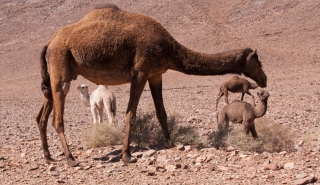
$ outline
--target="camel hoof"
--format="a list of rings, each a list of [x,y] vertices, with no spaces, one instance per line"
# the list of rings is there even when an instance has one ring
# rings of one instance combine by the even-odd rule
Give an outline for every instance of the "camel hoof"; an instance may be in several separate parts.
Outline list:
[[[45,162],[46,164],[57,163],[58,161],[51,158],[52,157],[47,157],[46,159],[45,157]]]
[[[167,141],[164,143],[164,147],[167,149],[171,148],[172,147],[169,141]]]
[[[79,165],[79,162],[78,162],[74,160],[71,160],[71,159],[67,161],[68,168],[69,167],[75,167]]]
[[[137,158],[133,157],[129,154],[125,153],[124,155],[123,153],[122,160],[125,164],[129,163],[133,163],[137,162]]]

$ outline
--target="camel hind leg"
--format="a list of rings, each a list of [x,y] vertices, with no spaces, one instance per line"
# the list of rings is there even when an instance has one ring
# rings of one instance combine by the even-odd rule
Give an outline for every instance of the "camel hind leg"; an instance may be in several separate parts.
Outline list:
[[[45,98],[45,99],[41,108],[36,117],[36,119],[40,133],[41,140],[42,142],[42,146],[44,154],[45,162],[48,163],[56,161],[52,159],[48,148],[47,135],[47,125],[49,116],[53,109],[53,103],[52,101]]]
[[[148,79],[149,83],[149,85],[153,99],[156,111],[157,118],[161,125],[161,127],[163,131],[165,139],[165,146],[166,148],[170,148],[170,135],[167,124],[167,115],[164,106],[163,102],[162,89],[162,75],[158,75]]]
[[[48,53],[52,53],[47,55],[50,72],[49,71],[50,77],[50,82],[52,91],[53,103],[54,110],[53,125],[60,139],[64,152],[67,161],[67,165],[70,167],[76,166],[79,164],[74,159],[69,149],[64,132],[64,120],[63,118],[64,114],[65,100],[70,87],[70,82],[72,78],[71,75],[70,56],[67,50],[60,46],[56,46],[52,45],[54,46],[48,47]],[[49,50],[53,51],[55,52],[49,52]]]
[[[64,110],[65,100],[68,90],[69,90],[70,82],[62,82],[58,80],[57,81],[51,80],[52,93],[53,97],[54,107],[54,120],[53,125],[59,137],[63,147],[65,156],[66,157],[68,166],[71,167],[77,166],[79,163],[76,162],[73,157],[68,147],[64,132],[64,118],[63,120]]]
[[[107,112],[109,126],[113,124],[114,122],[114,114],[112,108],[111,101],[110,99],[104,100],[106,99],[103,99],[104,103],[104,107],[106,110],[106,114]]]

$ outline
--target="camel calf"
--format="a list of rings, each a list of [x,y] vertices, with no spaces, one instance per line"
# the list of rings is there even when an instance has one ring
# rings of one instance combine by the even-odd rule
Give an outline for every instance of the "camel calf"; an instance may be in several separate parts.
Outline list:
[[[241,99],[242,101],[245,93],[249,95],[253,98],[253,104],[255,107],[255,101],[254,97],[249,91],[249,89],[254,89],[258,87],[259,86],[255,83],[251,83],[247,80],[243,78],[241,78],[237,76],[233,76],[231,79],[225,82],[221,85],[217,100],[216,101],[216,111],[217,109],[218,103],[221,97],[224,96],[225,96],[225,103],[228,104],[229,104],[228,97],[228,91],[232,92],[233,93],[242,93]]]
[[[226,130],[229,126],[229,121],[236,123],[241,123],[244,125],[244,129],[246,133],[247,134],[251,133],[254,139],[255,138],[259,138],[255,129],[254,120],[261,117],[266,114],[267,108],[267,103],[269,95],[268,91],[262,90],[261,91],[257,93],[257,94],[259,98],[259,103],[257,107],[255,107],[248,103],[243,101],[238,100],[234,101],[231,103],[222,108],[217,115],[217,119],[218,127],[219,130]]]
[[[86,106],[91,107],[91,112],[93,116],[93,122],[95,123],[99,122],[103,122],[103,108],[105,108],[107,112],[108,116],[109,124],[114,124],[115,122],[116,110],[116,99],[113,93],[109,90],[107,86],[103,85],[99,85],[97,89],[96,89],[89,95],[88,89],[88,85],[82,84],[77,87],[77,88],[80,92],[80,97],[82,101]]]

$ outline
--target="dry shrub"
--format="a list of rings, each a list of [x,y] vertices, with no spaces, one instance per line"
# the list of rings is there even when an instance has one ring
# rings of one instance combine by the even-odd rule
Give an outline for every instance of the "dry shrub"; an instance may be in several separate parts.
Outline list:
[[[269,153],[284,151],[291,152],[293,148],[294,144],[292,138],[293,138],[292,134],[289,129],[279,124],[273,123],[269,123],[268,119],[264,118],[259,118],[261,119],[256,119],[255,124],[256,129],[259,137],[259,139],[253,139],[250,133],[247,136],[244,132],[243,129],[239,130],[239,129],[231,131],[228,135],[226,142],[227,144],[237,148],[240,150],[247,151],[262,153],[263,152],[271,152]]]
[[[304,145],[312,149],[315,148],[316,148],[320,149],[320,121],[319,119],[315,119],[314,123],[313,128],[308,131],[310,131],[309,133],[304,135],[302,139],[304,141]]]
[[[135,124],[132,127],[131,137],[131,141],[138,145],[140,147],[149,148],[150,145],[154,145],[156,146],[163,145],[165,141],[164,138],[163,132],[159,123],[155,115],[155,111],[149,112],[141,116],[137,117]],[[190,125],[181,125],[181,115],[177,112],[169,112],[167,120],[168,129],[170,133],[171,139],[171,144],[175,145],[178,144],[188,145],[192,145],[198,148],[206,147],[206,142],[200,138],[197,131]]]
[[[89,128],[83,131],[83,135],[85,146],[89,148],[95,148],[108,146],[113,145],[117,145],[122,144],[124,136],[124,132],[123,134],[122,129],[120,126],[111,126],[110,127],[108,123],[98,123],[93,125]]]
[[[147,148],[151,145],[158,144],[159,139],[162,139],[163,135],[161,131],[161,127],[157,120],[157,119],[154,112],[149,112],[139,116],[138,116],[135,122],[132,126],[131,133],[131,142],[135,143],[138,147]]]
[[[230,128],[224,130],[220,130],[216,132],[215,131],[209,134],[208,139],[210,142],[210,146],[215,148],[217,149],[221,148],[225,148],[227,144],[226,145],[226,141],[230,132],[232,131],[232,127],[228,127]]]

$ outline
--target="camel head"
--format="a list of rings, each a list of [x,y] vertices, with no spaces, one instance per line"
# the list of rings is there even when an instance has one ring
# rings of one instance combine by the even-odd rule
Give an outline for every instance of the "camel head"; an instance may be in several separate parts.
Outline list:
[[[258,58],[258,53],[257,55],[256,49],[255,51],[251,51],[248,55],[246,59],[246,61],[243,72],[242,73],[246,76],[250,78],[256,82],[259,86],[263,88],[267,86],[267,77],[263,70],[262,69],[262,65]]]
[[[87,94],[88,92],[88,86],[85,84],[81,84],[83,85],[78,85],[77,88],[82,94]]]
[[[258,97],[262,100],[262,101],[267,100],[270,95],[266,90],[262,90],[259,92],[257,92]]]

